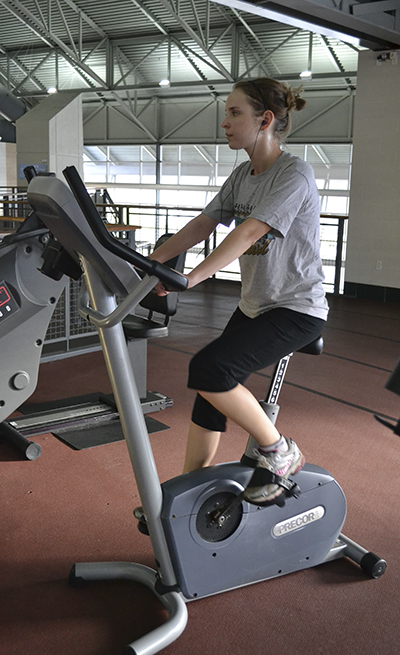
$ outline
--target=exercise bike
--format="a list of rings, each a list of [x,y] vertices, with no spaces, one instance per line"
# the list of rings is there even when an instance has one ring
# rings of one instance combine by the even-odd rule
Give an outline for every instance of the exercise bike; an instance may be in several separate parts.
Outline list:
[[[33,177],[28,188],[28,200],[36,214],[64,250],[64,257],[80,263],[85,278],[78,304],[80,313],[97,327],[146,519],[146,523],[155,555],[157,571],[138,564],[114,562],[74,564],[70,574],[70,584],[78,586],[92,580],[127,579],[147,585],[169,611],[169,618],[164,624],[126,647],[123,654],[152,655],[172,643],[184,630],[187,619],[186,602],[321,564],[345,556],[361,565],[369,576],[378,577],[384,573],[387,563],[341,534],[346,512],[346,500],[340,487],[328,471],[308,463],[284,489],[280,503],[264,507],[248,504],[241,495],[256,471],[251,437],[242,461],[214,466],[177,477],[160,486],[121,323],[160,279],[169,289],[184,290],[188,284],[186,278],[161,264],[146,258],[113,239],[107,232],[76,170],[69,166],[64,172],[69,186],[55,178]],[[289,356],[278,363],[264,408],[272,420],[276,419],[278,398]],[[309,348],[321,349],[321,340]]]

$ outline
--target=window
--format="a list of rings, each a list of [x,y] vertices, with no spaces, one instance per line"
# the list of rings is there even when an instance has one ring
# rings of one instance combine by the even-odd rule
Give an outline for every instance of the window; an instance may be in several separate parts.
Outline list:
[[[232,151],[227,144],[187,145],[163,145],[159,147],[159,162],[157,162],[157,149],[155,145],[129,146],[90,146],[84,148],[84,176],[86,184],[104,185],[115,204],[148,206],[145,211],[132,209],[131,218],[141,225],[140,239],[153,243],[163,231],[177,231],[207,205],[236,166],[248,159],[245,151]],[[284,149],[308,162],[313,168],[321,199],[321,253],[326,279],[326,291],[342,289],[344,276],[344,257],[337,271],[337,242],[344,242],[341,250],[345,251],[347,225],[345,221],[349,204],[352,146],[348,144],[290,144],[285,144]],[[239,262],[234,262],[216,276],[227,279],[239,279]],[[199,246],[188,254],[187,263],[189,268],[196,266],[203,253],[203,247]],[[231,228],[219,226],[211,247],[218,244]]]

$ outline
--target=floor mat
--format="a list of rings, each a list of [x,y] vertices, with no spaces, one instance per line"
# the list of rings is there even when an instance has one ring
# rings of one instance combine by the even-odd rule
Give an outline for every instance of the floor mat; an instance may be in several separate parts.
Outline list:
[[[101,424],[102,425],[85,426],[81,428],[75,428],[71,429],[65,428],[53,431],[53,435],[67,445],[76,450],[84,449],[116,442],[124,439],[119,419],[115,419]],[[144,416],[147,428],[149,434],[169,429],[168,426],[153,418],[146,415]]]

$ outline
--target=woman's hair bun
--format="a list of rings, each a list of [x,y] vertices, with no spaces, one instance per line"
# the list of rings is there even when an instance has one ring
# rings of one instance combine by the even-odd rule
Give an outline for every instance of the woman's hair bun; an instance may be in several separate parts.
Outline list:
[[[297,111],[301,111],[304,107],[306,104],[306,100],[305,100],[298,95],[295,98],[296,105],[295,110]]]
[[[287,93],[286,100],[286,104],[288,112],[295,111],[301,111],[306,104],[306,100],[300,97],[300,93],[302,90],[301,86],[297,89],[293,90],[289,88]]]

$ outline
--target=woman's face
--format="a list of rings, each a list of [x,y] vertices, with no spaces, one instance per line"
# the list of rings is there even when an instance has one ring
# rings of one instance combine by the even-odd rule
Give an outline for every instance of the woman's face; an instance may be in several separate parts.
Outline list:
[[[220,126],[225,130],[225,134],[230,148],[235,150],[240,149],[252,149],[259,133],[262,120],[262,116],[255,116],[253,108],[249,103],[245,94],[239,89],[234,89],[228,97],[226,102],[225,111],[226,115],[224,120]]]

